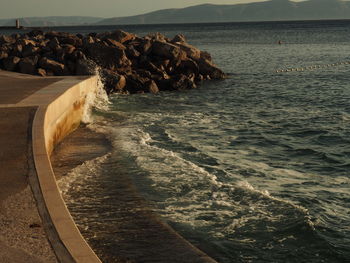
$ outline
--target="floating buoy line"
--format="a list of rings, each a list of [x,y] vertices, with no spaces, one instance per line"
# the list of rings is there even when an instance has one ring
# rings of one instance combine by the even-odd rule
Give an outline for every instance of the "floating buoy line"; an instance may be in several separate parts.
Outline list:
[[[318,69],[322,69],[326,68],[339,66],[342,65],[350,64],[350,61],[346,61],[344,62],[340,62],[329,64],[318,65],[314,65],[306,67],[293,68],[281,69],[276,70],[276,73],[293,72],[298,71],[296,72],[306,71],[310,71]]]

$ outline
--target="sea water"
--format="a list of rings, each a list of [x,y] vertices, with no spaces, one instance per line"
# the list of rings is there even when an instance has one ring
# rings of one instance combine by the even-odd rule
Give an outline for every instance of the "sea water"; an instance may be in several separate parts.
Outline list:
[[[115,242],[118,238],[115,229],[122,218],[118,218],[118,205],[114,202],[119,194],[118,178],[122,176],[130,179],[142,196],[164,220],[183,236],[219,262],[350,262],[350,63],[350,21],[296,22],[126,26],[122,29],[142,35],[152,32],[161,32],[171,37],[180,32],[185,35],[189,43],[212,54],[215,63],[229,75],[227,80],[203,82],[200,88],[187,91],[137,95],[112,95],[107,109],[95,109],[91,128],[107,134],[115,150],[105,156],[88,162],[72,171],[69,185],[63,191],[71,213],[91,245],[106,262],[113,262]],[[71,28],[73,32],[102,31],[110,28]]]

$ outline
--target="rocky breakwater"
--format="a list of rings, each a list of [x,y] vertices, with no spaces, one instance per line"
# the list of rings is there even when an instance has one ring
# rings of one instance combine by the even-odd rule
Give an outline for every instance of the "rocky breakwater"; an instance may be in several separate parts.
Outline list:
[[[195,88],[204,80],[217,79],[222,79],[226,77],[223,71],[214,64],[209,53],[202,51],[187,43],[183,35],[177,35],[172,39],[167,38],[161,34],[157,33],[142,37],[119,30],[113,32],[99,33],[91,33],[87,35],[75,34],[77,35],[61,32],[50,32],[34,31],[23,34],[14,34],[10,36],[0,35],[0,68],[9,71],[45,76],[84,75],[95,75],[97,68],[102,78],[107,92],[134,93],[150,92],[155,93],[166,90],[179,90]]]

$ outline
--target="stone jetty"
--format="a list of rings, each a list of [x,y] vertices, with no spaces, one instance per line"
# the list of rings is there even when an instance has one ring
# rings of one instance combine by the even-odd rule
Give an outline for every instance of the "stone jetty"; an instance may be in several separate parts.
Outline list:
[[[195,88],[204,80],[217,79],[222,79],[226,77],[225,73],[214,64],[210,54],[187,43],[184,35],[178,35],[170,39],[159,33],[152,34],[142,37],[120,30],[102,33],[91,33],[87,35],[73,34],[62,32],[45,32],[38,30],[23,34],[14,34],[10,36],[0,35],[0,68],[9,71],[42,76],[95,75],[98,70],[106,89],[108,93],[118,92],[123,93],[140,93],[190,89]]]

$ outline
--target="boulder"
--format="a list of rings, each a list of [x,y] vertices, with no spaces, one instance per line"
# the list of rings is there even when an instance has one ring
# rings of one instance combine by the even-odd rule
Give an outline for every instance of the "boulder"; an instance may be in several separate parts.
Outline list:
[[[19,44],[17,44],[13,46],[13,51],[12,49],[11,55],[14,56],[20,57],[22,56],[23,46]]]
[[[93,62],[89,60],[82,58],[80,60],[79,58],[76,62],[75,74],[78,75],[95,75],[96,73],[97,65]]]
[[[82,43],[83,46],[87,46],[87,45],[95,43],[95,41],[93,37],[92,36],[88,36],[85,38],[83,38]]]
[[[59,39],[60,43],[61,44],[74,45],[72,46],[76,45],[77,39],[77,37],[73,36],[69,37],[65,37]]]
[[[51,50],[55,51],[60,48],[60,44],[57,38],[55,37],[51,39],[47,44],[48,48],[49,46]]]
[[[192,73],[193,73],[196,75],[200,74],[199,73],[199,67],[197,63],[194,60],[190,59],[185,59],[187,60],[182,60],[176,69],[178,73],[179,73],[183,74],[188,75]]]
[[[201,55],[201,51],[193,46],[189,44],[185,43],[175,43],[174,45],[178,46],[181,50],[185,52],[187,56],[188,57],[196,61],[196,60],[200,59]]]
[[[21,59],[18,64],[19,68],[19,72],[25,74],[32,74],[32,75],[36,74],[37,71],[36,66],[38,61],[38,57],[36,56],[32,56],[34,57],[26,57]]]
[[[164,80],[159,81],[158,86],[161,91],[166,91],[183,90],[196,88],[196,84],[194,82],[192,77],[189,77],[182,74],[178,75],[177,75],[170,79]]]
[[[169,42],[174,43],[185,43],[186,41],[185,37],[183,36],[185,35],[179,34],[177,35]]]
[[[44,57],[40,59],[39,64],[40,67],[48,71],[48,70],[53,72],[56,75],[64,75],[65,71],[65,65],[61,63],[55,61],[47,58],[45,57]]]
[[[43,68],[38,68],[36,73],[38,73],[36,74],[43,77],[47,76],[47,74],[46,70],[42,69]]]
[[[0,51],[0,60],[4,59],[8,57],[8,53],[4,51]]]
[[[127,67],[131,66],[131,61],[127,58],[125,53],[123,49],[121,49],[118,47],[112,47],[106,46],[100,43],[95,43],[93,44],[88,44],[86,47],[86,52],[88,57],[89,57],[99,65],[105,68],[112,70],[119,68]]]
[[[6,58],[3,60],[3,65],[5,70],[10,71],[15,71],[20,60],[20,58],[15,56],[11,56]]]
[[[7,44],[5,43],[11,44],[15,43],[16,39],[10,36],[2,35],[0,35],[0,43],[1,45],[3,44]]]
[[[131,59],[136,58],[138,58],[140,56],[140,52],[135,49],[132,45],[131,45],[127,47],[126,52],[127,57]]]
[[[152,54],[153,54],[162,58],[167,58],[173,60],[179,58],[181,54],[181,51],[179,47],[173,44],[159,41],[155,41],[152,46]]]
[[[102,80],[104,84],[105,90],[106,88],[107,93],[118,92],[118,93],[122,93],[125,91],[126,83],[126,78],[122,75],[110,70],[102,70],[101,72]]]
[[[154,80],[150,80],[146,82],[145,85],[145,89],[149,92],[155,94],[159,92],[159,89],[155,81]]]
[[[123,43],[127,41],[131,41],[131,40],[135,39],[135,35],[121,30],[116,30],[106,35],[106,37],[117,41],[121,43]]]
[[[136,93],[140,93],[149,92],[149,85],[145,85],[151,80],[145,77],[142,77],[135,73],[134,73],[126,76],[126,89],[129,93],[133,94]]]
[[[33,30],[29,32],[28,35],[28,36],[32,37],[43,36],[44,34],[45,33],[41,30]]]
[[[126,50],[126,47],[124,45],[117,41],[113,39],[108,38],[104,40],[109,46],[113,46],[123,50]]]
[[[223,79],[226,77],[225,73],[215,66],[211,61],[204,59],[199,59],[198,61],[199,71],[201,75],[208,76],[212,79]]]
[[[37,45],[37,42],[33,40],[27,39],[18,39],[17,44],[24,46],[30,45],[35,46]]]
[[[32,56],[38,53],[40,48],[34,46],[30,44],[25,46],[24,47],[22,51],[22,56],[25,57]]]
[[[201,59],[204,59],[209,61],[212,62],[212,58],[210,54],[209,53],[205,51],[201,51],[200,56]]]
[[[67,54],[69,55],[73,53],[76,49],[76,47],[72,45],[68,44],[63,44],[62,47],[64,51],[65,54],[67,55]]]

